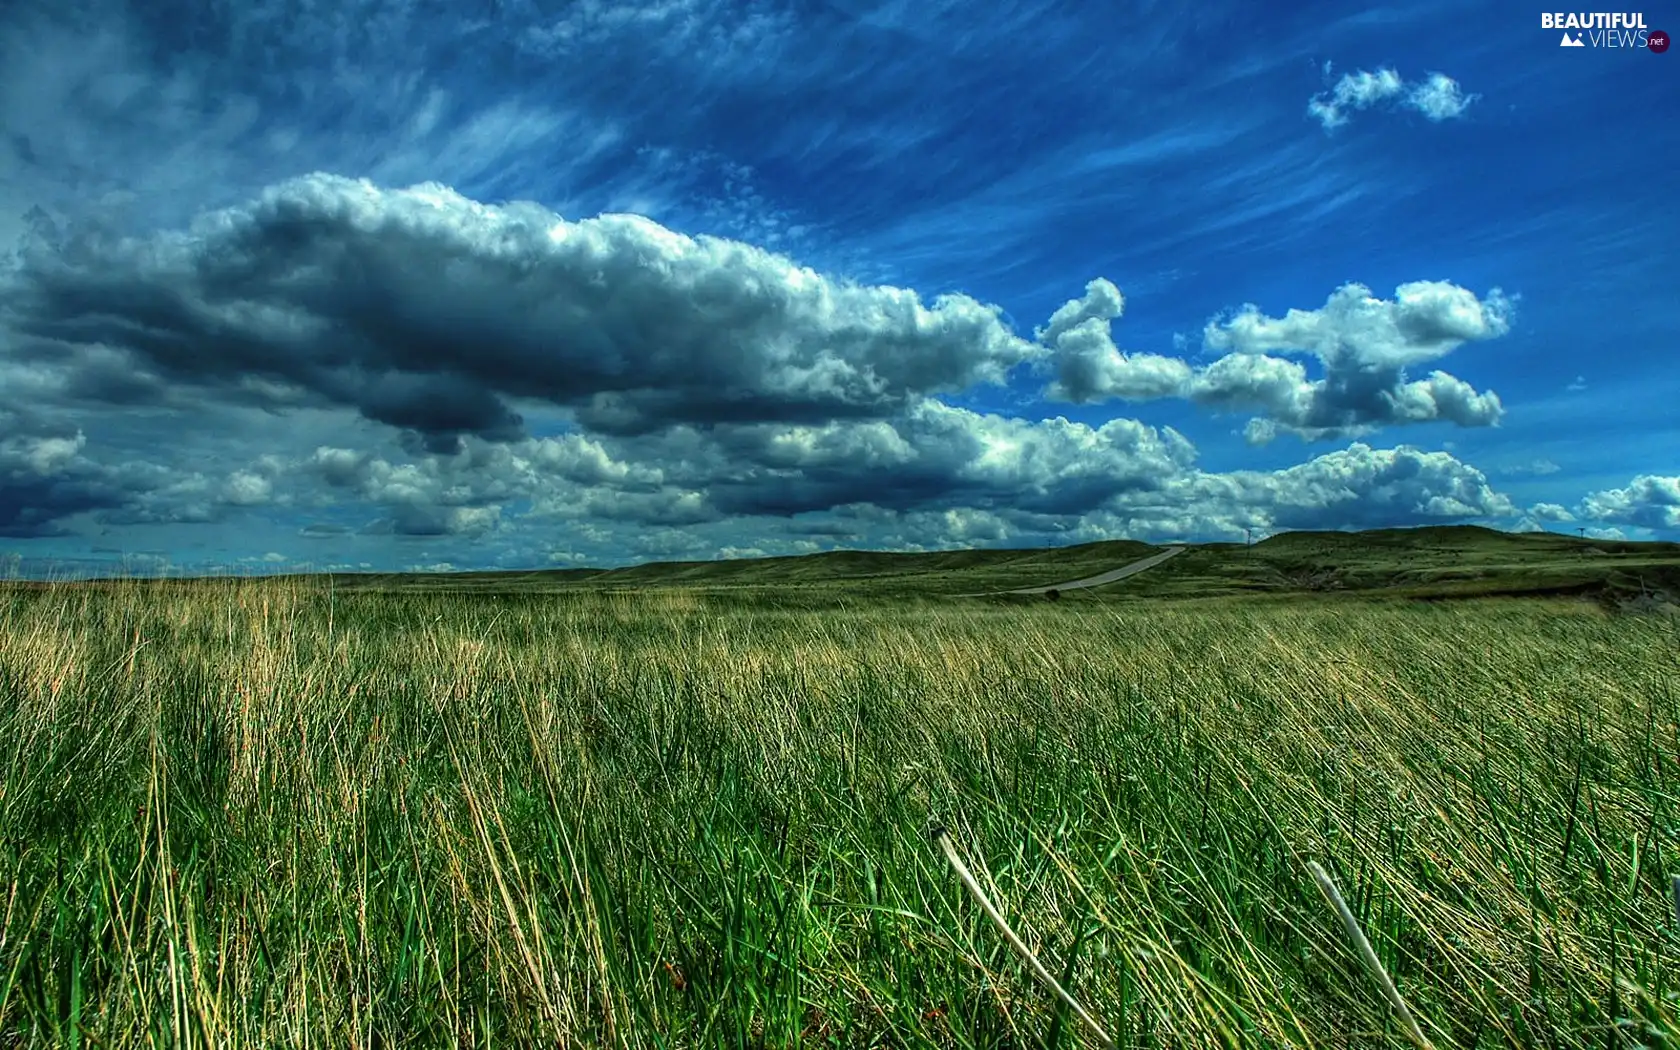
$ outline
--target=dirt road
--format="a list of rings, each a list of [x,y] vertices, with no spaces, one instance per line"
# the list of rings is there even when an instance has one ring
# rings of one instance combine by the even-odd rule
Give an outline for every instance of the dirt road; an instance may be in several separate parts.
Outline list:
[[[1185,548],[1181,546],[1170,547],[1155,555],[1097,575],[1073,581],[1036,587],[1016,589],[989,593],[998,594],[1019,594],[1023,595],[1044,594],[1052,590],[1060,592],[1099,586],[1120,580],[1153,567],[1183,552]]]

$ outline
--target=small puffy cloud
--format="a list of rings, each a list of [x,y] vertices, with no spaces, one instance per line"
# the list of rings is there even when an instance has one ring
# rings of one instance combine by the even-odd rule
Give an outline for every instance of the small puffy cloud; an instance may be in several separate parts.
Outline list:
[[[388,191],[368,182],[317,174],[276,185],[247,204],[202,215],[189,229],[132,240],[84,233],[58,250],[39,246],[26,252],[9,300],[12,325],[65,360],[94,352],[126,354],[137,373],[184,385],[348,406],[364,417],[418,434],[438,452],[454,449],[462,435],[517,441],[525,428],[512,402],[525,399],[573,409],[586,428],[636,434],[682,421],[700,424],[888,417],[929,395],[1004,380],[1011,368],[1042,355],[1041,347],[1010,332],[996,308],[956,294],[925,303],[913,291],[833,280],[762,249],[734,241],[678,234],[638,215],[607,215],[571,222],[535,204],[483,205],[435,183]]]
[[[1680,476],[1639,475],[1625,487],[1602,490],[1584,497],[1578,509],[1579,516],[1585,520],[1657,530],[1680,529]]]
[[[1211,321],[1203,334],[1206,348],[1227,354],[1195,375],[1187,395],[1201,403],[1231,408],[1257,407],[1272,425],[1262,436],[1282,429],[1309,439],[1362,434],[1380,425],[1445,421],[1466,427],[1497,424],[1503,410],[1496,393],[1482,393],[1448,373],[1433,369],[1424,380],[1407,380],[1406,368],[1441,357],[1468,341],[1490,339],[1508,332],[1513,303],[1496,288],[1484,299],[1449,282],[1421,281],[1400,285],[1393,300],[1377,299],[1361,284],[1342,286],[1316,311],[1293,309],[1281,318],[1268,317],[1250,304],[1229,319]],[[1322,366],[1323,378],[1310,381],[1300,363],[1272,356],[1273,352],[1312,355]]]
[[[1567,523],[1575,520],[1574,515],[1566,508],[1559,504],[1547,502],[1534,504],[1529,510],[1530,516],[1537,521],[1542,522]]]
[[[1045,345],[1054,345],[1064,334],[1093,320],[1107,322],[1121,317],[1125,307],[1124,296],[1116,285],[1102,277],[1088,281],[1085,296],[1065,303],[1053,313],[1047,325],[1035,331],[1035,336]]]
[[[1308,103],[1308,112],[1328,130],[1347,123],[1347,110],[1362,110],[1399,95],[1404,89],[1404,81],[1394,69],[1383,68],[1373,72],[1362,70],[1343,75],[1329,92],[1314,96]]]
[[[1467,427],[1497,424],[1503,410],[1496,393],[1481,391],[1439,369],[1420,379],[1408,379],[1407,368],[1442,357],[1467,342],[1495,338],[1508,332],[1514,302],[1496,288],[1484,298],[1446,281],[1418,281],[1399,286],[1392,301],[1377,298],[1362,284],[1343,285],[1317,310],[1290,309],[1283,317],[1269,317],[1250,304],[1228,318],[1217,318],[1204,329],[1204,347],[1222,356],[1198,369],[1177,358],[1120,354],[1108,333],[1109,319],[1118,315],[1119,296],[1094,282],[1084,298],[1063,306],[1040,335],[1050,346],[1057,377],[1047,395],[1069,401],[1138,400],[1176,396],[1222,410],[1258,409],[1262,414],[1243,431],[1250,442],[1263,443],[1286,431],[1308,440],[1361,435],[1383,425],[1444,421]],[[1304,364],[1277,354],[1316,357],[1323,377],[1311,379]]]
[[[229,477],[224,486],[223,498],[230,505],[245,507],[259,506],[268,503],[272,496],[272,481],[263,475],[248,471],[238,471]]]
[[[1374,298],[1367,287],[1349,283],[1333,293],[1323,308],[1311,311],[1292,309],[1282,318],[1268,318],[1252,305],[1225,323],[1210,325],[1205,339],[1208,347],[1248,353],[1304,348],[1325,359],[1345,351],[1376,365],[1408,365],[1438,357],[1467,341],[1491,338],[1507,332],[1513,303],[1495,288],[1484,301],[1471,292],[1445,281],[1416,281],[1399,286],[1394,301]]]
[[[414,537],[459,536],[479,536],[496,528],[500,521],[501,508],[496,506],[478,507],[442,507],[405,506],[398,508],[395,516],[387,521],[375,522],[368,531],[375,534],[383,533],[387,528],[398,535]]]
[[[1408,91],[1406,101],[1408,105],[1424,115],[1429,120],[1438,122],[1463,116],[1465,109],[1480,96],[1473,94],[1466,95],[1455,79],[1442,73],[1432,71],[1423,82],[1416,84]]]
[[[689,526],[718,521],[723,517],[705,491],[670,487],[648,492],[597,489],[582,492],[565,502],[551,501],[539,506],[539,512],[556,518],[580,517],[600,521],[678,527]]]
[[[1466,94],[1454,78],[1438,72],[1429,73],[1423,80],[1409,84],[1393,68],[1381,68],[1374,72],[1361,70],[1343,75],[1330,90],[1314,96],[1308,101],[1307,112],[1329,132],[1348,123],[1350,112],[1369,109],[1381,104],[1395,101],[1422,114],[1428,121],[1438,122],[1461,117],[1478,95]]]
[[[1118,288],[1104,278],[1089,282],[1085,297],[1068,302],[1053,314],[1048,325],[1036,333],[1039,340],[1053,351],[1057,378],[1048,392],[1051,397],[1076,403],[1112,398],[1144,400],[1177,395],[1191,376],[1191,368],[1180,359],[1152,354],[1125,354],[1118,350],[1112,339],[1110,322],[1122,315],[1125,301]]]

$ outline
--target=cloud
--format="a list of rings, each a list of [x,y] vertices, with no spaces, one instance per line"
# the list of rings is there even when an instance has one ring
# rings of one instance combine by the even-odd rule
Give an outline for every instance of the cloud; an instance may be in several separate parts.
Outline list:
[[[269,502],[272,496],[272,483],[269,478],[249,471],[239,471],[229,477],[224,487],[223,499],[229,504],[243,507],[260,506]]]
[[[610,0],[577,0],[567,6],[564,16],[524,27],[517,42],[521,50],[546,59],[562,58],[596,49],[615,42],[634,41],[669,54],[705,54],[712,62],[738,51],[755,58],[793,29],[791,14],[761,3],[721,5],[700,0],[657,0],[651,3],[615,3]]]
[[[1057,376],[1047,396],[1076,403],[1109,399],[1146,400],[1177,395],[1191,378],[1191,368],[1180,359],[1148,354],[1126,355],[1114,346],[1109,323],[1123,314],[1125,300],[1117,287],[1101,277],[1088,283],[1085,297],[1068,302],[1053,314],[1048,325],[1036,333],[1041,342],[1053,349]]]
[[[736,427],[713,436],[724,457],[710,477],[692,476],[690,483],[708,490],[726,513],[786,515],[862,502],[898,511],[960,507],[1057,515],[1079,514],[1097,508],[1120,493],[1157,488],[1191,467],[1196,454],[1188,441],[1171,428],[1156,428],[1133,420],[1116,419],[1095,427],[1058,418],[1033,421],[956,408],[928,399],[895,421],[865,424],[840,421],[816,427]]]
[[[780,421],[887,416],[928,394],[1003,381],[1011,368],[1038,356],[1039,348],[1008,331],[996,308],[953,293],[926,304],[911,290],[834,281],[757,247],[709,237],[689,238],[636,215],[606,215],[571,223],[534,204],[483,205],[433,183],[394,191],[320,173],[274,186],[252,203],[203,215],[188,229],[137,240],[89,234],[60,249],[28,252],[10,303],[14,328],[36,339],[74,350],[114,347],[171,382],[231,389],[256,380],[298,395],[352,407],[366,418],[413,432],[445,451],[463,434],[512,441],[524,433],[515,398],[571,407],[591,429],[632,434],[683,422]]]
[[[1470,104],[1481,96],[1466,95],[1456,80],[1442,73],[1432,71],[1424,80],[1408,85],[1393,68],[1381,68],[1374,72],[1361,70],[1343,75],[1329,91],[1314,96],[1308,101],[1307,112],[1328,131],[1349,123],[1349,112],[1365,110],[1396,99],[1402,104],[1422,114],[1426,119],[1437,123],[1462,116]],[[1325,73],[1329,73],[1330,65],[1326,62]]]
[[[1385,67],[1375,72],[1361,71],[1343,75],[1329,92],[1316,95],[1308,102],[1308,112],[1322,123],[1326,130],[1347,124],[1346,110],[1361,110],[1399,95],[1405,86],[1398,73]]]
[[[323,447],[272,472],[321,487],[311,502],[327,508],[348,493],[375,507],[403,534],[452,534],[465,527],[487,527],[484,519],[443,513],[455,509],[528,505],[532,520],[627,522],[658,525],[689,525],[742,517],[781,518],[863,504],[894,511],[984,509],[1046,515],[1078,515],[1128,491],[1155,489],[1194,466],[1195,449],[1176,431],[1121,419],[1096,427],[1060,419],[1029,421],[951,407],[929,398],[893,420],[837,420],[819,424],[762,423],[672,427],[655,434],[593,438],[577,435],[498,444],[468,437],[457,452],[438,456],[421,449],[406,461],[350,449]]]
[[[1503,517],[1516,511],[1509,499],[1492,488],[1484,473],[1444,452],[1427,452],[1408,446],[1385,450],[1354,442],[1348,449],[1323,455],[1305,463],[1272,472],[1240,471],[1222,475],[1202,475],[1196,482],[1197,496],[1233,517],[1239,512],[1251,516],[1256,526],[1303,529],[1413,524],[1435,521]]]
[[[132,497],[119,478],[85,459],[81,453],[87,440],[82,432],[20,433],[13,429],[17,421],[6,419],[8,435],[0,440],[0,536],[23,538],[63,533],[65,521],[82,513],[124,507]]]
[[[1511,465],[1505,468],[1503,473],[1510,476],[1546,476],[1558,473],[1562,468],[1553,461],[1543,458],[1538,458],[1528,461]]]
[[[1467,427],[1497,424],[1503,410],[1496,393],[1482,393],[1448,373],[1433,369],[1425,379],[1408,380],[1406,369],[1441,357],[1467,342],[1494,338],[1507,333],[1515,302],[1495,288],[1485,298],[1445,281],[1419,281],[1401,285],[1392,300],[1377,299],[1363,284],[1345,284],[1317,310],[1290,309],[1282,318],[1267,317],[1254,304],[1208,323],[1202,336],[1205,349],[1223,356],[1197,369],[1178,359],[1145,354],[1124,355],[1113,346],[1108,320],[1121,314],[1120,292],[1106,281],[1094,281],[1084,297],[1062,306],[1039,336],[1050,345],[1057,376],[1046,395],[1075,402],[1180,397],[1223,410],[1258,409],[1261,413],[1244,431],[1250,442],[1262,443],[1285,431],[1309,440],[1361,435],[1381,425],[1444,421]],[[1274,356],[1275,352],[1316,357],[1323,377],[1311,380],[1302,362]]]
[[[365,525],[366,531],[411,536],[445,536],[483,533],[499,526],[504,506],[514,501],[535,499],[544,493],[565,492],[563,502],[588,511],[608,486],[637,486],[645,491],[660,484],[658,469],[640,468],[612,460],[599,443],[577,434],[507,443],[466,440],[456,451],[444,455],[420,454],[405,461],[389,459],[370,451],[324,446],[289,462],[271,461],[263,468],[278,479],[288,477],[317,483],[322,487],[312,502],[324,508],[339,506],[345,496],[353,496],[383,516]]]
[[[112,461],[94,451],[86,433],[74,424],[43,412],[0,408],[0,536],[23,539],[71,535],[79,521],[95,521],[110,525],[195,523],[216,520],[237,504],[243,481],[228,489],[220,492],[209,476],[188,467],[128,458]]]
[[[1586,496],[1578,508],[1578,516],[1586,520],[1657,530],[1680,529],[1680,476],[1639,475],[1625,487],[1602,490]]]
[[[1566,387],[1566,391],[1574,393],[1583,392],[1589,387],[1583,375],[1577,375]]]
[[[1064,543],[1123,535],[1155,539],[1240,536],[1244,528],[1320,528],[1500,518],[1515,511],[1479,471],[1443,452],[1352,446],[1283,470],[1210,473],[1197,469],[1195,447],[1175,430],[1122,419],[1095,426],[1059,419],[1021,420],[925,401],[896,419],[805,424],[765,423],[673,427],[655,434],[594,437],[576,435],[498,443],[468,436],[454,454],[435,454],[419,446],[402,454],[324,447],[304,456],[250,468],[271,480],[276,497],[361,522],[359,535],[468,542],[494,533],[503,557],[520,550],[527,565],[553,560],[547,536],[565,536],[567,562],[612,560],[631,550],[641,557],[701,558],[751,535],[753,547],[774,554],[806,552],[835,545],[911,550],[974,545]],[[343,535],[337,526],[305,528],[305,535]],[[453,558],[484,558],[465,548]]]
[[[1457,81],[1451,77],[1438,72],[1431,72],[1423,82],[1414,85],[1407,94],[1407,104],[1421,113],[1429,120],[1438,122],[1462,116],[1469,105],[1481,96],[1472,94],[1466,96]]]
[[[1515,508],[1475,469],[1442,452],[1429,453],[1405,446],[1387,450],[1356,444],[1283,470],[1210,473],[1188,470],[1162,477],[1158,486],[1120,491],[1094,510],[1075,516],[1032,515],[1002,511],[975,520],[985,528],[1013,543],[1075,543],[1121,536],[1158,541],[1194,538],[1240,539],[1246,530],[1323,529],[1494,519],[1510,515]],[[887,512],[867,534],[904,549],[931,549],[964,541],[951,539],[952,518],[948,512]]]

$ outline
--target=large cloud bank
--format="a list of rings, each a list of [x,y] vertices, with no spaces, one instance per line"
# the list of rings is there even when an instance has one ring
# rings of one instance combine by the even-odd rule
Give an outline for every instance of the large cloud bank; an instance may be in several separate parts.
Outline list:
[[[1358,284],[1337,289],[1321,307],[1269,316],[1254,305],[1209,322],[1201,337],[1211,362],[1119,351],[1111,331],[1125,304],[1114,284],[1097,278],[1028,338],[1011,331],[998,308],[958,294],[925,301],[912,290],[838,280],[742,242],[685,236],[631,214],[570,221],[534,204],[484,205],[435,184],[388,191],[367,182],[319,174],[276,185],[246,205],[205,213],[187,229],[135,238],[38,226],[4,284],[0,390],[39,409],[10,415],[0,447],[0,532],[44,537],[91,525],[230,521],[242,515],[286,515],[308,539],[360,536],[488,543],[526,557],[565,539],[568,551],[674,556],[728,548],[745,533],[765,552],[808,550],[819,540],[878,546],[1240,534],[1242,530],[1498,518],[1515,510],[1479,471],[1445,453],[1357,444],[1282,470],[1206,473],[1182,433],[1134,420],[1021,419],[952,405],[941,396],[1053,373],[1048,394],[1071,402],[1183,398],[1214,411],[1250,413],[1249,436],[1358,437],[1383,426],[1436,421],[1483,427],[1500,419],[1499,399],[1437,369],[1412,379],[1411,370],[1508,330],[1512,302],[1496,290],[1481,296],[1444,281],[1410,282],[1384,300]],[[126,421],[206,419],[209,405],[226,432],[212,464],[183,453],[142,462],[70,422],[96,410]],[[310,420],[279,431],[262,420]]]
[[[275,186],[251,204],[203,215],[188,231],[139,240],[91,237],[27,252],[13,325],[24,334],[87,353],[104,346],[126,349],[143,371],[177,384],[277,384],[275,393],[351,406],[369,419],[414,431],[441,449],[463,434],[512,439],[523,431],[513,399],[533,399],[572,409],[593,429],[631,433],[683,422],[783,422],[887,416],[925,395],[996,381],[1040,351],[1000,322],[997,310],[963,296],[944,296],[927,305],[912,291],[834,282],[779,256],[735,241],[682,236],[636,215],[609,215],[571,223],[534,204],[482,205],[435,184],[387,192],[365,181],[316,174]]]

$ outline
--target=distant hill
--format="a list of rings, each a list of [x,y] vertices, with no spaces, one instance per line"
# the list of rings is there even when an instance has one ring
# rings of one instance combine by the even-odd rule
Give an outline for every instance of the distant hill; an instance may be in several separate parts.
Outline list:
[[[1598,596],[1610,601],[1643,594],[1680,595],[1680,544],[1595,540],[1555,533],[1511,533],[1474,526],[1431,526],[1360,531],[1290,531],[1257,542],[1189,544],[1185,554],[1123,581],[1064,596],[1075,601],[1215,597],[1266,597],[1356,595],[1420,599],[1511,595]],[[626,592],[679,587],[775,604],[917,596],[937,598],[1055,584],[1092,576],[1157,553],[1165,546],[1118,540],[1051,548],[966,550],[914,553],[838,550],[808,555],[720,561],[651,563],[618,569],[337,577],[340,586],[486,592]],[[1043,600],[995,597],[996,601]]]
[[[1680,604],[1680,544],[1593,540],[1559,533],[1512,533],[1473,526],[1430,526],[1359,531],[1289,531],[1253,543],[1187,544],[1185,553],[1126,580],[1057,596],[1075,602],[1177,598],[1278,598],[1347,595],[1417,599],[1511,596],[1583,596],[1614,604],[1636,601],[1663,607]],[[1114,540],[1051,548],[963,550],[917,553],[838,550],[800,556],[646,564],[621,568],[431,574],[371,573],[311,577],[345,591],[409,591],[487,594],[633,593],[678,588],[719,598],[772,605],[801,605],[881,599],[942,599],[1021,588],[1051,586],[1096,575],[1158,553],[1166,546]],[[1044,599],[998,596],[983,601],[1040,601]]]

